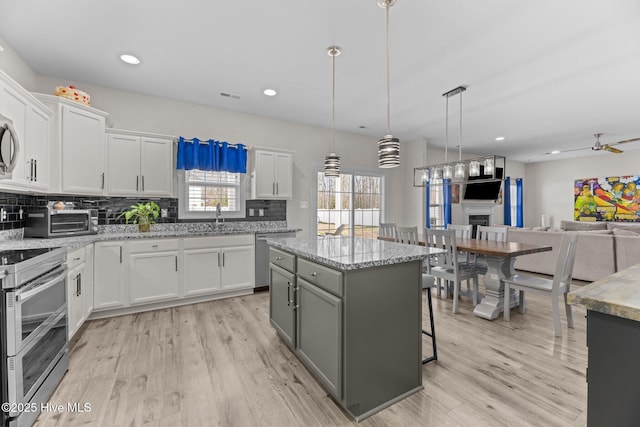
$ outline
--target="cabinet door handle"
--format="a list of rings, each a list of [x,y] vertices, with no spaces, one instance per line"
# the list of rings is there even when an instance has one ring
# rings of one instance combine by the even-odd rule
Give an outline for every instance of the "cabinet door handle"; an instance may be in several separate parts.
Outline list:
[[[122,258],[122,255],[123,250],[122,246],[119,246],[119,260],[122,265],[123,256]]]
[[[29,173],[28,180],[30,181],[34,180],[32,179],[33,175],[33,160],[31,159],[27,162],[29,169]]]
[[[310,274],[312,277],[316,277],[318,273],[317,272],[313,272]]]
[[[79,296],[82,295],[82,274],[79,274],[78,277],[78,282]]]
[[[136,179],[136,191],[139,191],[139,177],[137,174]]]
[[[287,282],[287,306],[290,306],[291,304],[291,298],[290,294],[291,288],[291,283],[289,282]]]
[[[279,182],[276,182],[276,195],[280,194],[279,193]]]
[[[158,244],[156,244],[151,246],[154,248],[157,248],[158,246]]]
[[[33,177],[33,181],[37,181],[37,159],[33,159],[34,168]]]
[[[218,263],[218,267],[221,267],[220,252],[217,253]]]
[[[105,175],[104,171],[101,175],[101,189],[104,189],[105,187]]]
[[[142,190],[144,193],[145,189],[145,184],[144,175],[142,175],[141,184],[142,182]]]
[[[222,267],[226,266],[225,265],[225,254],[226,253],[222,252]]]
[[[275,195],[275,182],[273,182],[272,185],[272,194]]]
[[[177,273],[178,269],[178,257],[176,254],[175,259],[175,270]]]

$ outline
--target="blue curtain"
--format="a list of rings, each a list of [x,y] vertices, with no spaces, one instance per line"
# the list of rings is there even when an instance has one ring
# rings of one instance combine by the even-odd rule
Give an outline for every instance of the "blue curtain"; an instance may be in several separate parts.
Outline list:
[[[517,200],[516,213],[516,223],[517,227],[523,227],[523,182],[522,178],[516,178],[516,196]]]
[[[223,171],[235,173],[246,173],[247,155],[247,150],[243,144],[239,144],[235,145],[224,142],[209,140],[204,144],[197,138],[190,140],[180,137],[178,141],[177,158],[177,169],[183,169],[188,170],[195,169],[207,171]]]
[[[443,215],[444,225],[452,223],[452,192],[451,179],[443,179]]]
[[[503,196],[504,218],[504,224],[510,226],[512,225],[511,212],[511,190],[510,177],[506,177],[503,186]]]
[[[425,202],[426,206],[425,213],[426,211],[425,218],[426,216],[425,221],[426,221],[425,226],[426,228],[430,228],[430,185],[427,183],[425,186]]]

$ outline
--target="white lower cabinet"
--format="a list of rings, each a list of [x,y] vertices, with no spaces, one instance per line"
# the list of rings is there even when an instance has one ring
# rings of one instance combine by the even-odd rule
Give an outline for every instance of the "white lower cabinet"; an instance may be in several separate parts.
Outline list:
[[[93,245],[78,249],[72,252],[67,255],[67,264],[68,268],[67,279],[68,323],[68,336],[70,340],[92,312],[93,304]],[[87,253],[92,256],[89,259]]]
[[[94,257],[94,311],[98,311],[117,308],[125,307],[128,303],[125,297],[125,271],[123,261],[124,243],[120,241],[95,242]]]
[[[221,282],[223,290],[230,290],[250,288],[254,288],[254,283],[255,269],[253,265],[255,257],[253,245],[222,248],[222,259]]]
[[[132,241],[108,241],[95,243],[94,268],[94,311],[130,312],[151,308],[165,307],[186,299],[201,301],[213,298],[218,294],[222,295],[254,290],[255,282],[255,235],[239,235],[157,239],[139,239]]]
[[[129,289],[130,305],[136,305],[179,298],[180,294],[180,277],[178,265],[179,251],[179,239],[145,240],[130,242],[128,250],[129,256]]]

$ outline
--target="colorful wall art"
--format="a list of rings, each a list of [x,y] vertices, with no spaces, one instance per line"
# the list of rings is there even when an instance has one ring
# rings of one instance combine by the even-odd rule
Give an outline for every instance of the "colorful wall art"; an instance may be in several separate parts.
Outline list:
[[[617,176],[613,177],[580,179],[575,181],[574,192],[574,220],[579,221],[617,221],[640,222],[640,176]]]

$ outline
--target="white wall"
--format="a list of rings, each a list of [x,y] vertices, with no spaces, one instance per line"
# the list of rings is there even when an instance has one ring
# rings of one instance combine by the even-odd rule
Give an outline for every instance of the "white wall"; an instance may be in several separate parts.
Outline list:
[[[558,228],[561,220],[573,220],[574,192],[574,183],[576,179],[640,174],[640,151],[633,151],[625,150],[624,154],[614,154],[602,151],[587,157],[527,164],[526,168],[525,191],[525,226],[531,227],[540,225],[541,217],[544,213],[547,225]]]
[[[15,51],[0,37],[0,46],[5,50],[0,53],[0,69],[2,70],[16,81],[23,87],[30,91],[34,91],[36,87],[37,75]]]

